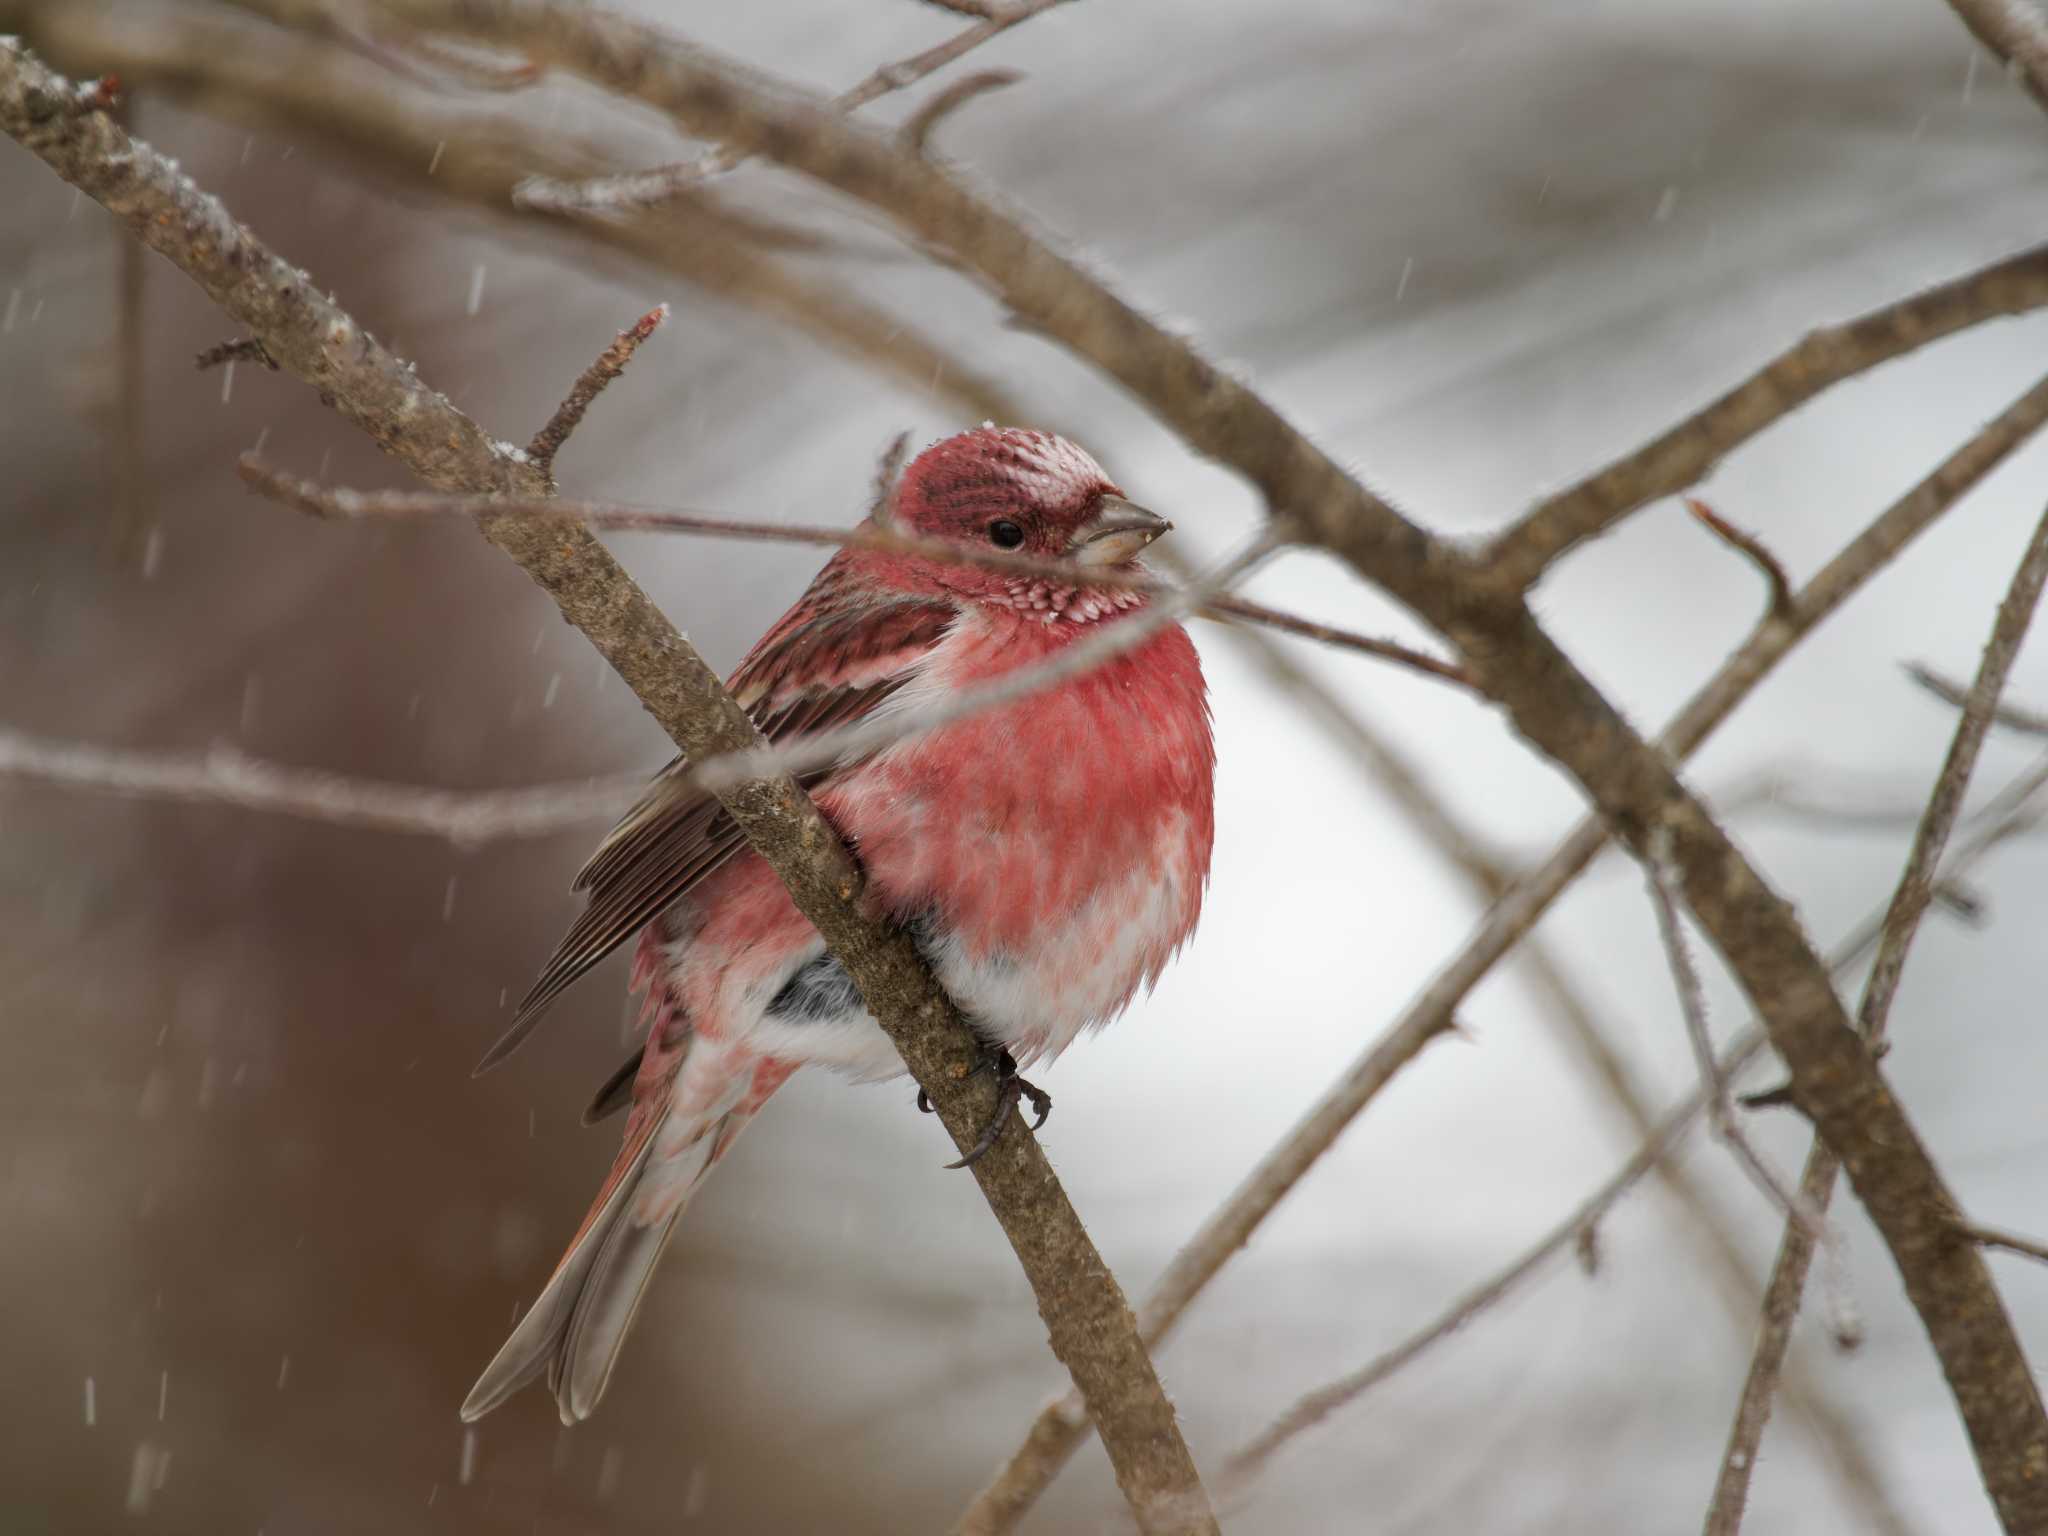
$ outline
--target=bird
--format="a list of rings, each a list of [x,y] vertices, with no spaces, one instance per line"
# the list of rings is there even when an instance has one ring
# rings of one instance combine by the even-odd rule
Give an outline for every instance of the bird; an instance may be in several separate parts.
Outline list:
[[[851,847],[879,910],[905,927],[975,1032],[1005,1091],[982,1152],[1022,1094],[1043,1119],[1051,1100],[1016,1074],[1122,1012],[1141,987],[1149,989],[1197,926],[1214,838],[1214,737],[1205,679],[1191,638],[1171,622],[1094,667],[1041,690],[801,777],[822,812]],[[645,1042],[591,1100],[586,1125],[627,1110],[622,1149],[563,1258],[460,1408],[471,1423],[544,1374],[564,1425],[588,1418],[603,1395],[657,1262],[692,1194],[770,1097],[800,1066],[824,1065],[860,1082],[897,1077],[904,1065],[839,962],[714,797],[677,784],[689,766],[677,758],[605,839],[574,880],[589,900],[478,1072],[515,1050],[570,983],[637,932],[632,990],[645,992]],[[1089,572],[1144,571],[1138,555],[1173,524],[1129,500],[1085,449],[1050,432],[985,424],[925,448],[860,526],[1062,562],[1073,575],[1028,574],[875,548],[843,547],[732,672],[728,687],[771,742],[918,709],[1046,658],[1147,608],[1144,590],[1089,582]]]

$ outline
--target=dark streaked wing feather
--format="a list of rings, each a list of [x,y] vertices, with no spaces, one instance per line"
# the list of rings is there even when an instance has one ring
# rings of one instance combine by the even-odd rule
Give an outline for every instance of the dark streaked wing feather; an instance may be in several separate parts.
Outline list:
[[[951,604],[908,596],[881,597],[853,578],[844,554],[828,564],[805,595],[736,669],[729,686],[771,742],[785,741],[861,718],[903,685],[911,668],[937,643],[958,614]],[[715,800],[696,791],[675,792],[672,781],[685,765],[677,758],[606,839],[578,875],[575,888],[590,890],[589,902],[518,1009],[512,1025],[477,1064],[479,1074],[500,1062],[526,1039],[552,1002],[580,976],[742,850],[745,838]],[[830,776],[822,771],[802,780],[809,790]]]
[[[626,1108],[631,1101],[635,1084],[646,1052],[644,1044],[615,1070],[593,1097],[582,1116],[582,1124],[587,1127],[595,1125]]]

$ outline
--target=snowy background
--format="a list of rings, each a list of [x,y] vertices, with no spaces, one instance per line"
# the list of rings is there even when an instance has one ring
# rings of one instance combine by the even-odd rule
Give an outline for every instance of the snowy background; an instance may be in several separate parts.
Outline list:
[[[454,1409],[572,1230],[615,1145],[576,1116],[622,1051],[624,965],[611,962],[498,1074],[468,1073],[576,906],[566,883],[599,829],[482,848],[0,781],[0,1524],[10,1531],[897,1532],[941,1529],[1062,1383],[1014,1260],[908,1087],[794,1081],[692,1208],[600,1416],[569,1434],[531,1393],[465,1436]],[[1191,5],[1088,0],[1023,26],[968,64],[1030,74],[942,129],[948,151],[1250,377],[1321,442],[1433,528],[1476,534],[1702,402],[1804,332],[2042,239],[2048,125],[1935,0]],[[245,496],[232,472],[240,448],[353,485],[404,482],[287,375],[194,375],[188,360],[231,330],[195,289],[153,257],[146,277],[144,465],[159,538],[148,562],[110,555],[120,240],[112,221],[11,145],[0,152],[0,725],[106,745],[205,746],[426,785],[509,786],[660,764],[667,743],[526,578],[467,529],[321,527]],[[496,434],[524,439],[613,331],[664,298],[676,314],[562,455],[565,489],[798,521],[852,519],[882,443],[906,427],[920,444],[969,421],[957,397],[878,376],[773,321],[551,235],[426,200],[319,146],[142,96],[138,127]],[[1150,999],[1043,1079],[1060,1103],[1044,1140],[1097,1240],[1133,1294],[1470,931],[1475,904],[1395,808],[1214,629],[1202,631],[1222,753],[1215,883],[1200,935]],[[1749,1348],[1655,1188],[1608,1222],[1596,1278],[1568,1264],[1288,1451],[1230,1526],[1247,1532],[1665,1532],[1697,1528]],[[1472,1038],[1436,1046],[1372,1107],[1205,1296],[1160,1361],[1198,1457],[1213,1464],[1308,1388],[1373,1356],[1513,1255],[1607,1175],[1632,1142],[1509,967],[1464,1010]],[[1818,794],[1912,803],[1938,765],[1953,720],[1898,672],[1907,657],[1967,675],[2048,485],[2048,443],[2023,451],[1799,653],[1696,762],[1704,787],[1791,763]],[[2048,1037],[2039,1026],[2048,852],[2021,842],[1979,875],[1989,927],[1929,921],[1896,1009],[1889,1074],[1967,1207],[1982,1222],[2048,1233]],[[1983,327],[1834,391],[1724,466],[1707,494],[1804,576],[2036,376],[2048,339],[2041,316]],[[758,165],[720,185],[735,203],[834,234],[839,250],[788,260],[907,320],[1096,454],[1197,559],[1231,549],[1259,509],[1120,395],[822,192]],[[1663,503],[1554,573],[1540,604],[1582,665],[1645,725],[1660,722],[1743,634],[1762,601],[1754,572]],[[1868,1343],[1846,1358],[1803,1336],[1803,1365],[1858,1428],[1910,1530],[1993,1530],[1951,1402],[1882,1248],[1850,1202],[1842,1224]],[[1579,814],[1575,791],[1463,697],[1360,659],[1303,651],[1300,659],[1427,765],[1435,785],[1504,848],[1539,858]],[[1636,873],[1608,858],[1543,925],[1660,1104],[1689,1086],[1682,1030]],[[960,26],[907,0],[641,5],[711,45],[831,90]],[[717,664],[728,665],[807,580],[814,553],[621,535],[610,542]],[[1754,817],[1736,829],[1825,943],[1889,891],[1907,835]],[[1784,1411],[1767,1437],[1748,1530],[1812,1536],[1865,1528]],[[1260,575],[1259,597],[1375,631],[1417,631],[1334,563],[1296,554]],[[1105,1462],[1085,1448],[1038,1512],[1036,1530],[1122,1530]],[[1719,1151],[1687,1149],[1761,1276],[1780,1225]],[[2025,1341],[2048,1351],[2048,1271],[1992,1259]],[[531,96],[566,131],[617,121],[583,93]],[[2012,697],[2048,707],[2048,648],[2021,657]],[[1805,1148],[1790,1117],[1762,1117],[1758,1139],[1789,1170]],[[1988,790],[2028,760],[1999,739],[1979,775]],[[31,32],[51,6],[0,0],[0,25]],[[1741,1023],[1733,991],[1713,976],[1719,1028]]]

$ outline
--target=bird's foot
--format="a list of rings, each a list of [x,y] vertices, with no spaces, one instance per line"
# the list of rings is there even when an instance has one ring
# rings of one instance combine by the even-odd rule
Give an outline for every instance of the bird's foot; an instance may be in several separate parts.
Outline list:
[[[964,1168],[978,1161],[995,1146],[1007,1124],[1011,1113],[1021,1102],[1029,1102],[1034,1116],[1031,1128],[1034,1132],[1044,1125],[1052,1108],[1051,1096],[1021,1076],[1017,1064],[1007,1049],[992,1054],[984,1053],[968,1075],[993,1072],[998,1083],[998,1097],[994,1111],[972,1148],[959,1160],[945,1165],[949,1171]],[[919,1088],[916,1098],[917,1109],[925,1114],[933,1111],[924,1089]]]

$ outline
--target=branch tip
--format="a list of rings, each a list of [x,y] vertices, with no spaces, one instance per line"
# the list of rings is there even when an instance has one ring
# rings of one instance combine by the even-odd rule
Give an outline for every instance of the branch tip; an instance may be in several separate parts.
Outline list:
[[[640,317],[634,324],[618,333],[614,340],[581,375],[551,417],[530,443],[526,454],[543,475],[551,477],[554,457],[582,420],[593,401],[625,370],[637,351],[671,315],[670,305],[664,301]]]
[[[1786,621],[1793,615],[1795,602],[1794,587],[1780,561],[1757,536],[1738,528],[1724,519],[1704,501],[1696,497],[1686,496],[1681,500],[1692,517],[1717,537],[1751,561],[1765,577],[1769,591],[1769,617]]]
[[[904,124],[901,130],[902,141],[907,149],[921,157],[927,154],[930,135],[942,120],[975,98],[1015,84],[1026,78],[1022,72],[1009,69],[992,69],[968,75],[932,95]]]

